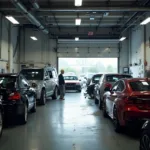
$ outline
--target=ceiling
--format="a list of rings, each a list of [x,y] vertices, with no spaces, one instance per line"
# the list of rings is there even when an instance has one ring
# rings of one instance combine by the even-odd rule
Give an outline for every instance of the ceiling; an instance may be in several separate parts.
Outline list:
[[[128,28],[136,26],[144,18],[142,18],[150,9],[150,0],[83,0],[83,5],[80,7],[74,7],[74,0],[25,0],[21,0],[21,2],[29,12],[33,14],[38,21],[41,22],[44,27],[49,30],[49,34],[60,39],[73,39],[76,37],[80,37],[80,39],[116,39],[120,37]],[[29,28],[37,28],[31,20],[25,16],[25,14],[20,12],[18,8],[12,3],[13,0],[0,0],[0,11],[5,15],[11,15],[15,17],[20,23],[20,25]],[[75,18],[82,18],[81,26],[75,26]],[[39,9],[34,9],[32,1],[35,1],[39,5]]]

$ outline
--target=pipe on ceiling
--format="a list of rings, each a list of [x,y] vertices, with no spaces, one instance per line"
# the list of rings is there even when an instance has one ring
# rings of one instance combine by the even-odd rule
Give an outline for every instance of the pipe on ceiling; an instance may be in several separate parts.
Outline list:
[[[49,30],[43,25],[42,24],[34,15],[30,13],[22,3],[17,0],[11,0],[12,2],[16,7],[17,8],[20,10],[29,21],[40,29],[43,33],[48,34],[49,32]]]
[[[37,4],[37,0],[30,0],[30,2],[35,9],[38,10],[40,7],[38,3]]]
[[[143,12],[147,11],[148,12],[150,11],[150,7],[147,7],[142,6],[138,7],[101,7],[95,8],[97,7],[92,8],[94,7],[88,8],[75,8],[77,9],[73,8],[72,9],[70,8],[71,9],[62,8],[58,9],[60,8],[47,8],[49,9],[45,8],[39,9],[39,12],[94,12],[92,11],[97,12]]]

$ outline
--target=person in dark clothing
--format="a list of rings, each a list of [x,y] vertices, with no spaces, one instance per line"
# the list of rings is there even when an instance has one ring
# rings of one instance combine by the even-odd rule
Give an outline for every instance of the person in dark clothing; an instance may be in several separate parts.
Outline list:
[[[64,70],[62,68],[61,73],[58,78],[59,78],[58,81],[59,79],[59,84],[60,96],[60,100],[64,100],[65,92],[65,81],[63,76],[64,72]]]

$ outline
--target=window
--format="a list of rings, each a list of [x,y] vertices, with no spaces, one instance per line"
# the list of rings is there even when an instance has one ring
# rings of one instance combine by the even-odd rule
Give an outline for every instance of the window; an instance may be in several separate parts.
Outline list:
[[[150,81],[132,81],[134,82],[130,82],[129,84],[133,91],[150,91]]]
[[[117,91],[121,91],[120,92],[124,90],[125,89],[125,85],[124,85],[123,81],[119,81],[119,84],[117,88]]]
[[[67,80],[77,80],[79,79],[75,76],[64,76],[64,79]]]
[[[43,80],[43,76],[44,72],[43,74],[43,69],[25,69],[21,71],[21,72],[27,80]]]
[[[116,83],[115,83],[112,89],[112,91],[117,91],[118,86],[119,82],[118,82]]]
[[[94,77],[93,75],[92,82],[94,83],[98,83],[101,78],[102,75],[95,75]]]
[[[120,79],[125,78],[132,78],[132,76],[128,75],[107,75],[106,77],[106,81],[109,82],[116,82]]]
[[[20,80],[19,84],[20,88],[27,88],[28,85],[29,87],[29,85],[26,79],[22,76],[20,76]]]
[[[15,87],[16,81],[16,76],[2,76],[4,77],[0,77],[0,86],[4,88],[8,88],[9,84],[10,84],[14,83],[14,87]]]

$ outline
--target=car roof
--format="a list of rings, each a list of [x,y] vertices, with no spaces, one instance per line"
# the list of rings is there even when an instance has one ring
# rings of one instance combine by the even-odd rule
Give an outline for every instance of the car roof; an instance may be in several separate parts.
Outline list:
[[[150,81],[150,78],[125,78],[127,79],[123,79],[121,80],[125,80],[129,82],[142,81],[142,80],[146,81]]]
[[[104,74],[96,74],[93,76],[97,76],[101,75],[102,76]]]
[[[0,77],[7,76],[15,76],[16,77],[20,74],[16,73],[7,73],[3,74],[0,74]]]
[[[129,74],[122,74],[112,73],[108,73],[106,74],[102,74],[105,75],[121,75],[128,76],[132,76]]]

